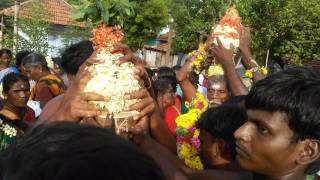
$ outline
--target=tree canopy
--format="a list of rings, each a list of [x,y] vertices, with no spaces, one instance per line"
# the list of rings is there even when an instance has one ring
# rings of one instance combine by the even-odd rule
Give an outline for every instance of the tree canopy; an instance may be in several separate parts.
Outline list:
[[[188,52],[197,48],[200,34],[209,34],[212,26],[223,15],[226,8],[232,4],[236,5],[242,17],[244,25],[251,28],[253,47],[253,51],[257,59],[261,61],[265,59],[268,50],[270,50],[271,54],[286,59],[292,63],[296,64],[300,64],[309,59],[320,59],[320,50],[317,46],[320,42],[320,15],[320,5],[317,0],[302,0],[298,1],[290,0],[225,0],[220,1],[214,0],[173,0],[171,11],[175,21],[177,35],[174,41],[173,47],[176,52]]]
[[[158,33],[161,29],[167,25],[169,17],[167,4],[168,0],[130,0],[132,1],[124,0],[72,0],[68,2],[75,6],[75,10],[73,16],[75,19],[81,21],[88,20],[94,24],[105,23],[113,25],[120,25],[123,27],[125,34],[125,42],[132,47],[141,48],[148,34],[153,33]]]

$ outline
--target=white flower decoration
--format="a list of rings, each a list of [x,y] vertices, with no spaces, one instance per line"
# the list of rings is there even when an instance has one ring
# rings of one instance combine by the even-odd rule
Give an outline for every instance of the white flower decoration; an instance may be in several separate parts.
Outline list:
[[[47,64],[50,69],[53,69],[54,67],[54,63],[51,57],[49,56],[48,56],[44,59],[46,59]]]

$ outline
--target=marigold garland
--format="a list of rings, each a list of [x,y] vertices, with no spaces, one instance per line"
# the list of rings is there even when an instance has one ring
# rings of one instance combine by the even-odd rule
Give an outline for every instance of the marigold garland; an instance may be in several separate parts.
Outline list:
[[[201,93],[197,92],[195,98],[194,98],[191,103],[186,102],[186,105],[189,109],[189,113],[180,115],[176,120],[177,128],[176,132],[177,136],[178,157],[183,160],[186,165],[192,169],[197,170],[203,170],[203,165],[198,154],[200,146],[200,142],[199,137],[200,132],[199,129],[196,129],[196,124],[201,114],[208,106],[208,104]]]
[[[257,67],[258,68],[256,72],[261,72],[262,75],[265,76],[269,73],[268,72],[267,67],[266,69],[263,65],[261,68]],[[256,73],[251,70],[246,70],[244,76],[247,78],[252,79],[253,77],[253,73]]]
[[[191,60],[193,64],[193,68],[194,72],[197,72],[195,73],[200,74],[201,68],[201,63],[206,55],[205,46],[205,44],[200,43],[199,46],[198,50],[194,51],[190,53],[189,54],[190,60]]]

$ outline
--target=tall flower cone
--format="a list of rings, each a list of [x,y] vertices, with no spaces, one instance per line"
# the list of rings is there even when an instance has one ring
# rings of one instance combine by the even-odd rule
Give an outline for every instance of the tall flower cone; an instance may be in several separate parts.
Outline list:
[[[85,92],[94,92],[111,98],[108,102],[90,102],[93,103],[101,108],[106,108],[113,116],[116,133],[125,136],[129,128],[134,124],[133,117],[140,112],[133,111],[124,112],[124,110],[138,101],[139,100],[124,100],[124,95],[140,89],[139,81],[134,78],[134,65],[130,62],[119,65],[114,62],[125,55],[121,52],[114,53],[114,46],[122,41],[124,35],[119,27],[115,26],[109,26],[105,24],[101,24],[92,30],[93,36],[91,39],[95,47],[96,55],[96,59],[103,63],[95,64],[93,67],[95,74],[85,87]],[[107,113],[98,117],[98,122],[103,125],[106,124],[111,124],[106,121]]]

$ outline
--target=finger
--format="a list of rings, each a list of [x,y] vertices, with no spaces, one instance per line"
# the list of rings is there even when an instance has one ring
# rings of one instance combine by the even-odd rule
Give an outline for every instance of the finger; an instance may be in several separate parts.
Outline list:
[[[125,100],[136,99],[142,99],[148,96],[149,96],[149,94],[147,90],[145,89],[140,89],[140,90],[133,92],[129,94],[126,94],[124,97]]]
[[[219,50],[217,48],[213,48],[215,49],[212,49],[212,51],[216,58],[217,54],[219,54]]]
[[[94,126],[99,127],[100,125],[94,118],[90,117],[91,118],[84,118],[79,122],[82,124]]]
[[[114,53],[121,52],[125,54],[125,55],[133,52],[131,50],[129,47],[129,46],[126,45],[121,43],[119,43],[115,45],[114,48],[114,50],[110,53]]]
[[[77,117],[80,118],[89,118],[98,116],[102,114],[102,111],[90,111],[82,110],[84,111],[79,111],[75,112],[78,113],[74,115]]]
[[[149,105],[153,103],[153,99],[150,97],[151,98],[146,98],[130,106],[128,110],[131,111],[141,111]]]
[[[134,75],[134,79],[136,79],[137,80],[140,87],[146,87],[145,84],[145,82],[140,76]]]
[[[230,44],[230,50],[234,52],[235,48],[235,47],[231,42]]]
[[[138,118],[149,115],[149,114],[153,112],[155,108],[155,105],[152,103],[150,103],[149,106],[148,106],[142,110],[139,114]]]
[[[109,98],[93,92],[87,92],[89,93],[83,93],[79,96],[81,96],[81,100],[86,101],[108,101],[111,99]]]
[[[149,120],[148,116],[142,116],[144,117],[140,118],[134,127],[137,128],[138,132],[139,130],[141,134],[142,132],[142,135],[146,135],[146,132],[150,131],[149,130],[150,118]]]
[[[223,48],[224,48],[224,47],[219,37],[216,38],[218,45],[218,47]]]
[[[135,66],[137,63],[135,57],[134,59],[134,54],[132,53],[130,53],[122,57],[115,61],[116,64],[122,64],[128,62],[130,62],[134,64]]]
[[[88,59],[80,66],[79,70],[82,70],[86,68],[84,67],[90,66],[98,62],[100,62],[95,58],[97,54],[97,53],[95,50]]]
[[[93,76],[92,73],[91,73],[88,71],[85,72],[81,74],[80,73],[79,80],[80,78],[79,83],[79,87],[80,91],[83,91],[86,85]]]
[[[139,76],[142,77],[145,75],[145,71],[143,67],[140,66],[136,66],[134,69],[134,74]]]
[[[76,112],[79,111],[102,111],[102,109],[97,106],[93,104],[89,104],[88,102],[76,102],[71,104],[72,111]],[[105,111],[107,111],[106,109]]]

